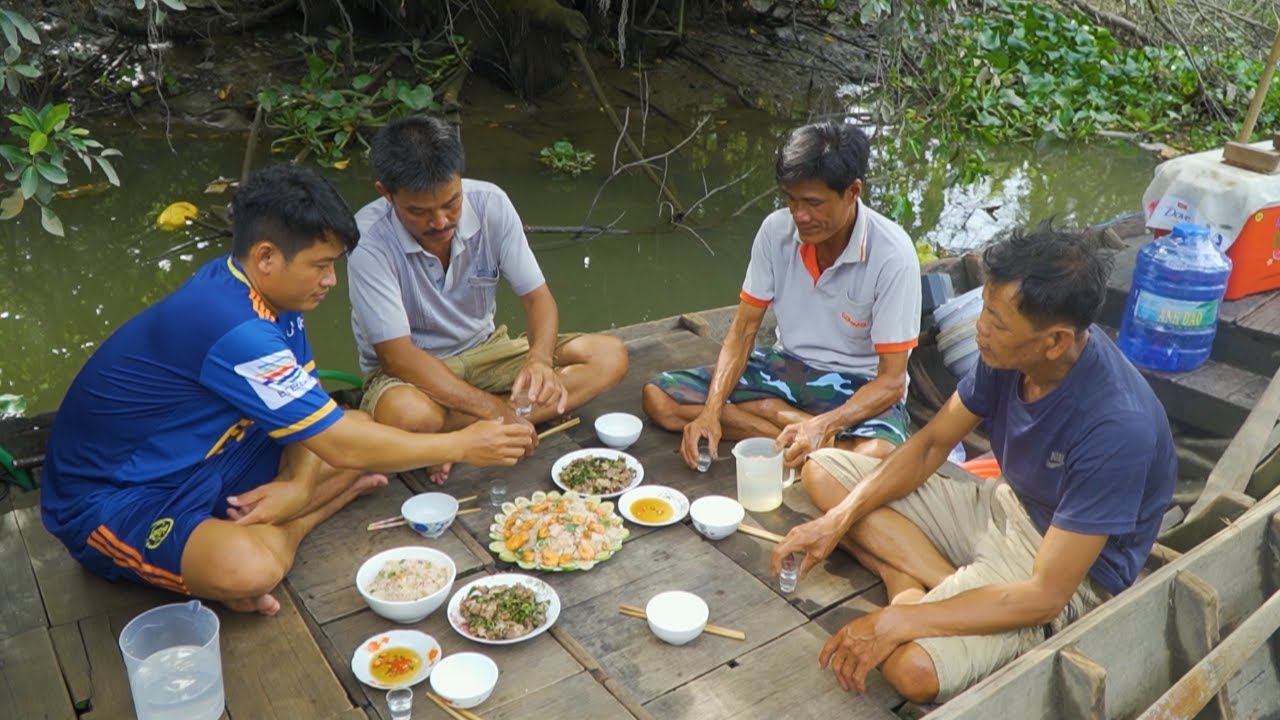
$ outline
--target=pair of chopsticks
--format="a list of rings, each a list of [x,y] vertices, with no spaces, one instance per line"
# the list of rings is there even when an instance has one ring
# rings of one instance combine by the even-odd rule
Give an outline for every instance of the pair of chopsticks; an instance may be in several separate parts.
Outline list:
[[[765,530],[744,524],[740,524],[738,530],[740,532],[775,543],[779,543],[784,540],[784,536]]]
[[[407,520],[401,516],[397,515],[372,522],[367,525],[366,530],[372,531],[397,527],[408,524]],[[457,515],[462,515],[481,511],[485,508],[471,508],[458,511]],[[458,499],[459,504],[477,499],[477,495],[473,495]]]
[[[467,709],[453,707],[433,692],[427,691],[425,695],[455,720],[483,720],[480,716]]]
[[[711,634],[742,641],[747,639],[745,632],[707,623],[704,628],[704,632]],[[625,604],[620,605],[621,614],[631,617],[641,619],[646,619],[646,613],[644,609],[636,606]]]
[[[546,430],[538,434],[537,437],[540,440],[544,439],[549,436],[568,429],[580,424],[582,418],[578,417],[574,417],[567,421]]]

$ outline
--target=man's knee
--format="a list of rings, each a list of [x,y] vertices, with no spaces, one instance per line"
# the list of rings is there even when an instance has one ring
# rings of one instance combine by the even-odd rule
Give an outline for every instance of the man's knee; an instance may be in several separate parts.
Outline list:
[[[269,549],[255,538],[251,529],[247,528],[225,529],[216,535],[203,538],[193,534],[191,543],[200,543],[216,537],[216,547],[189,547],[183,558],[183,576],[188,585],[198,593],[214,595],[216,599],[255,597],[269,592],[282,581],[289,570]]]
[[[676,411],[676,402],[654,383],[646,383],[642,388],[642,408],[645,414],[654,422],[668,431],[678,432],[682,430],[685,423],[678,415]]]
[[[900,647],[892,653],[882,666],[882,674],[894,689],[907,700],[919,704],[931,703],[937,696],[939,691],[939,684],[936,668],[930,656],[921,646],[913,642]]]
[[[592,360],[591,364],[596,367],[603,377],[608,379],[608,387],[612,387],[618,384],[625,376],[629,368],[629,356],[624,342],[619,338],[607,335],[592,335],[593,345]]]
[[[801,472],[801,480],[803,488],[815,506],[824,513],[844,499],[849,491],[832,474],[819,464],[810,460],[805,462]]]
[[[372,410],[373,419],[382,424],[388,425],[412,432],[440,432],[445,424],[447,411],[418,388],[408,385],[399,385],[384,392]]]

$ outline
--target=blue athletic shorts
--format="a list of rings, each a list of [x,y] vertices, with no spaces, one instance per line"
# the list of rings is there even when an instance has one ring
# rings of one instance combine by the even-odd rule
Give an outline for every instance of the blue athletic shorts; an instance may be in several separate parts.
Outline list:
[[[181,560],[188,538],[200,523],[211,518],[227,518],[227,497],[245,492],[270,481],[277,475],[282,449],[258,425],[252,425],[241,442],[228,445],[222,452],[205,461],[183,476],[167,478],[124,488],[112,488],[92,493],[86,498],[88,506],[73,530],[63,539],[74,557],[91,571],[108,579],[124,579],[190,595],[181,575]]]

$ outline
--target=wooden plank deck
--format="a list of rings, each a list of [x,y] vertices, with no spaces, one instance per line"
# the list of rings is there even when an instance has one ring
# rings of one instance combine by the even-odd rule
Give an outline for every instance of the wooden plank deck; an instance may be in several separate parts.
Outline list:
[[[822,644],[841,623],[884,602],[882,584],[840,552],[802,581],[796,594],[781,595],[768,571],[769,542],[741,534],[714,543],[699,536],[686,521],[666,528],[634,528],[621,552],[588,572],[540,574],[561,594],[563,610],[554,632],[512,646],[480,646],[454,633],[441,610],[413,626],[436,637],[445,652],[480,651],[496,660],[502,673],[494,695],[475,711],[488,720],[533,717],[663,718],[890,717],[903,701],[877,676],[866,695],[846,694],[816,660]],[[477,493],[485,512],[462,515],[442,538],[428,541],[405,527],[369,533],[366,523],[396,514],[403,499],[427,486],[421,473],[401,474],[386,488],[354,502],[315,531],[301,546],[295,567],[276,593],[283,607],[274,619],[219,611],[228,720],[287,718],[389,719],[382,692],[361,685],[350,671],[350,658],[359,642],[394,625],[369,612],[353,586],[356,569],[371,554],[397,545],[428,545],[448,553],[458,566],[457,586],[483,573],[512,570],[486,550],[493,509],[486,505],[488,480],[501,471],[509,481],[508,499],[552,488],[550,465],[565,452],[598,445],[591,424],[598,415],[619,409],[639,414],[640,386],[662,369],[713,362],[727,314],[721,311],[708,322],[667,320],[621,331],[631,352],[631,371],[620,387],[579,411],[581,426],[545,439],[534,456],[507,470],[457,467],[444,489],[458,497]],[[142,609],[184,599],[165,592],[101,580],[86,573],[40,525],[37,492],[14,491],[0,509],[0,718],[134,718],[125,672],[116,642],[121,627]],[[658,642],[643,622],[618,614],[619,603],[644,604],[652,594],[666,589],[691,589],[709,602],[712,622],[746,631],[746,642],[705,635],[683,647]],[[687,468],[677,454],[677,436],[649,425],[630,451],[645,465],[645,482],[676,487],[692,499],[711,494],[735,495],[733,463],[726,458],[701,475]],[[783,507],[769,514],[748,513],[747,523],[781,533],[802,520],[807,509],[802,496],[791,490]],[[421,691],[414,702],[414,718],[447,718]]]

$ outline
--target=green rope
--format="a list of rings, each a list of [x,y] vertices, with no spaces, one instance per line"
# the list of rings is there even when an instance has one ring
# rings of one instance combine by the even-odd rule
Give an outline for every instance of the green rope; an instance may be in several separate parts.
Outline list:
[[[346,383],[358,389],[363,386],[363,379],[356,375],[345,371],[328,369],[318,369],[318,375],[321,380],[334,380]]]
[[[25,469],[16,467],[13,456],[4,448],[0,447],[0,467],[4,468],[19,486],[26,490],[34,490],[34,484],[30,476]]]

